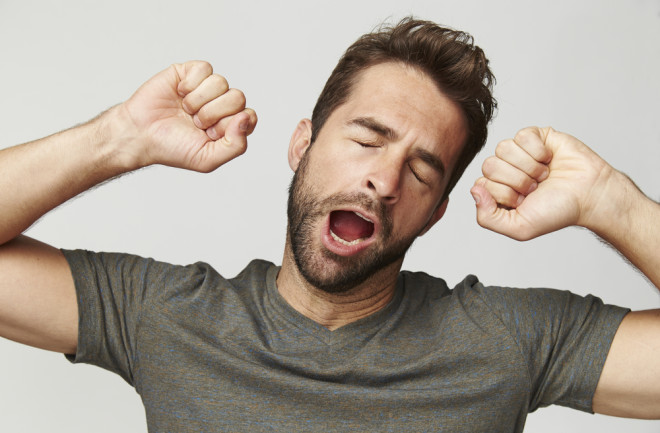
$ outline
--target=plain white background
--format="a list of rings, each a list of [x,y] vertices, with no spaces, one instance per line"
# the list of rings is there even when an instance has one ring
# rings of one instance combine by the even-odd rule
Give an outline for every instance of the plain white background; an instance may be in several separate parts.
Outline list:
[[[453,285],[472,272],[486,283],[521,287],[544,286],[597,294],[607,302],[638,309],[660,307],[660,295],[642,276],[585,230],[570,229],[521,244],[483,230],[475,223],[473,203],[468,191],[484,158],[493,152],[496,143],[528,125],[550,125],[581,138],[615,166],[630,175],[649,196],[660,199],[660,79],[660,0],[584,1],[342,1],[134,1],[15,1],[0,1],[0,148],[28,141],[80,123],[128,97],[145,80],[171,63],[205,58],[236,87],[242,89],[261,118],[245,155],[208,176],[160,167],[143,170],[96,189],[54,211],[29,230],[29,235],[59,247],[130,252],[178,263],[208,261],[227,276],[233,276],[254,256],[280,262],[284,240],[286,191],[291,174],[286,162],[287,143],[298,119],[309,116],[318,93],[341,53],[353,40],[385,19],[397,20],[408,13],[468,31],[486,51],[498,80],[496,92],[500,107],[485,148],[452,194],[447,215],[431,232],[417,242],[406,259],[405,268],[441,276]],[[0,432],[88,432],[147,431],[139,396],[117,376],[94,367],[70,365],[62,356],[0,340]],[[555,406],[530,415],[526,432],[658,432],[660,422],[627,420],[579,413]]]

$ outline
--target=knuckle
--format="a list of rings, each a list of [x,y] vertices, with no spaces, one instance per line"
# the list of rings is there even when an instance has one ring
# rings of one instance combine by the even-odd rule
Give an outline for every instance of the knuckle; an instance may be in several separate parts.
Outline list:
[[[495,150],[495,155],[499,157],[500,158],[504,158],[504,156],[511,153],[511,151],[515,145],[515,143],[511,140],[504,140],[500,142],[499,142]]]
[[[518,179],[515,182],[512,186],[513,186],[515,190],[521,193],[525,193],[530,190],[531,186],[532,188],[533,181],[525,176]]]
[[[481,185],[485,185],[487,183],[487,179],[486,178],[482,176],[475,180],[473,186]]]
[[[214,75],[210,75],[208,79],[209,79],[214,87],[218,89],[223,93],[227,91],[229,87],[228,82],[225,77],[222,76],[218,74],[212,74]]]
[[[213,72],[213,68],[211,64],[209,62],[201,60],[197,60],[190,62],[192,63],[191,67],[192,69],[196,69],[201,73],[205,74],[206,75],[211,75]]]
[[[530,174],[533,178],[538,179],[543,176],[546,172],[546,166],[542,164],[535,164],[534,168],[532,169]]]
[[[509,138],[501,141],[498,143],[498,147],[509,149],[515,146],[516,145],[514,140],[513,138]]]
[[[240,90],[239,89],[231,88],[233,89],[229,89],[227,93],[229,98],[232,103],[238,106],[243,107],[241,109],[245,108],[246,100],[245,94]]]
[[[210,116],[208,112],[208,107],[204,106],[197,112],[197,116],[200,122],[206,127],[210,126],[212,122]]]
[[[482,167],[482,173],[487,177],[495,171],[497,163],[497,159],[499,159],[495,156],[490,156],[483,162]]]
[[[183,99],[182,102],[183,107],[189,112],[194,112],[200,109],[204,102],[202,96],[194,92],[187,94]]]
[[[193,113],[194,112],[196,107],[192,104],[191,99],[188,94],[187,96],[182,99],[182,105],[185,111],[189,113]]]
[[[533,130],[534,129],[530,127],[519,130],[515,135],[514,140],[516,142],[526,141],[534,135]]]

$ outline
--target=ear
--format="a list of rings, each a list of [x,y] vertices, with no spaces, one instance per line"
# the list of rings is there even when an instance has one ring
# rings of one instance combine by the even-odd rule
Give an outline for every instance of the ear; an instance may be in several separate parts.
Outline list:
[[[298,124],[292,135],[289,146],[288,153],[288,159],[290,167],[294,172],[297,170],[299,163],[307,149],[311,143],[312,125],[311,120],[307,119],[302,119]]]
[[[418,236],[422,236],[432,228],[434,224],[440,220],[443,216],[445,212],[448,205],[449,198],[446,198],[435,210],[427,224]]]

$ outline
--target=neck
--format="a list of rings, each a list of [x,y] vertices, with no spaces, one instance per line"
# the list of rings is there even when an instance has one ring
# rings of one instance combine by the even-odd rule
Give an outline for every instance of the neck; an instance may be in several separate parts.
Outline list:
[[[402,260],[396,262],[374,274],[361,284],[347,291],[339,293],[329,293],[319,289],[309,283],[301,274],[295,262],[289,242],[287,240],[281,269],[277,278],[277,287],[280,294],[296,311],[327,328],[333,330],[373,314],[386,306],[393,299],[396,288],[397,277],[402,264]]]

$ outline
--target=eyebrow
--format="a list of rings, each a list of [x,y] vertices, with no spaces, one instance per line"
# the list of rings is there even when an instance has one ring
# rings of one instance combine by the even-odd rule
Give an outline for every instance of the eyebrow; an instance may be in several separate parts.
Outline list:
[[[444,177],[446,171],[443,162],[435,155],[423,149],[416,149],[414,152],[415,156],[423,161],[432,167],[436,171],[439,173],[440,177]]]
[[[398,134],[392,129],[371,117],[360,117],[349,120],[347,123],[350,126],[359,126],[367,129],[381,136],[390,140],[394,141],[398,139]]]
[[[394,141],[398,139],[398,134],[391,128],[383,124],[377,120],[371,117],[358,117],[348,121],[346,125],[353,126],[358,126],[369,130],[389,140]],[[417,148],[414,151],[415,156],[429,165],[443,177],[446,171],[443,162],[434,154],[424,149]]]

